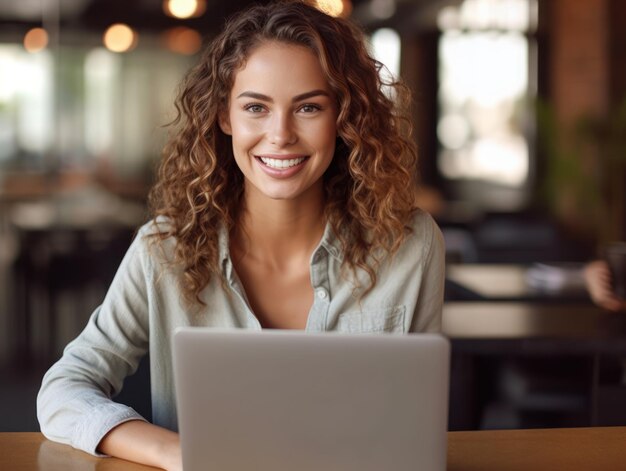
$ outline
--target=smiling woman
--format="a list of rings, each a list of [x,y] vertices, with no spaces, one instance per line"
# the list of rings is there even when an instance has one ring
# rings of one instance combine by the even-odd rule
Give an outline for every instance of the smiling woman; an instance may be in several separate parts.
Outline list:
[[[173,470],[181,469],[173,385],[170,335],[179,326],[303,329],[309,332],[400,333],[438,331],[441,323],[444,252],[441,234],[431,217],[414,206],[416,153],[405,106],[410,100],[403,84],[380,76],[381,64],[369,56],[361,31],[348,20],[332,17],[302,2],[288,1],[250,8],[232,18],[187,76],[177,103],[176,133],[165,150],[157,182],[151,194],[152,220],[140,229],[101,307],[97,309],[83,331],[45,376],[38,400],[38,416],[45,436],[90,452],[117,456]],[[154,425],[146,423],[134,410],[110,400],[146,353],[150,352]]]

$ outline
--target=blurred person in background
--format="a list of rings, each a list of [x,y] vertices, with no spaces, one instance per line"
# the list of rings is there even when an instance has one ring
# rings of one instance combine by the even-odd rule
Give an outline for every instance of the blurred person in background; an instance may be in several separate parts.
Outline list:
[[[584,277],[587,288],[591,298],[595,304],[605,309],[616,312],[621,311],[626,313],[626,299],[623,299],[616,294],[613,286],[612,275],[608,263],[604,260],[594,260],[586,265],[584,269]]]

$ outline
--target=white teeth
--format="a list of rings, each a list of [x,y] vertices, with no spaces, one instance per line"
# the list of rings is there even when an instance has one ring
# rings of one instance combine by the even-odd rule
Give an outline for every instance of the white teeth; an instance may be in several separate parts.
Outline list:
[[[260,157],[261,161],[266,165],[270,167],[280,169],[289,168],[298,165],[304,161],[305,157],[298,158],[294,159],[275,159],[264,157]]]

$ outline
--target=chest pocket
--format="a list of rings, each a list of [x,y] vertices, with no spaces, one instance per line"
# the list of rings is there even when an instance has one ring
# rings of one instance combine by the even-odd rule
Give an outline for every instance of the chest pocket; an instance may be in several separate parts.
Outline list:
[[[405,333],[404,321],[406,309],[404,305],[400,305],[380,309],[349,312],[341,314],[338,319],[335,330],[339,332],[352,333]]]

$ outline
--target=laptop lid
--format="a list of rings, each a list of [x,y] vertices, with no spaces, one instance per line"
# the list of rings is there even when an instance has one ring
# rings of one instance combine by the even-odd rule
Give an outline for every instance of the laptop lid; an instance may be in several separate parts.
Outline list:
[[[449,367],[449,343],[444,337],[434,334],[390,335],[353,335],[334,333],[305,333],[301,331],[272,331],[220,330],[204,328],[181,328],[174,334],[174,371],[179,428],[185,470],[256,471],[379,471],[383,469],[433,471],[445,470]]]

